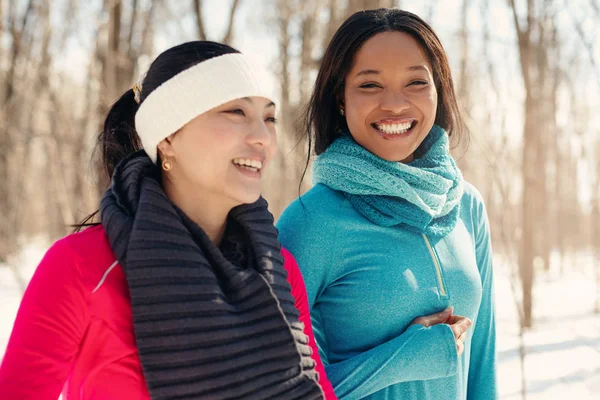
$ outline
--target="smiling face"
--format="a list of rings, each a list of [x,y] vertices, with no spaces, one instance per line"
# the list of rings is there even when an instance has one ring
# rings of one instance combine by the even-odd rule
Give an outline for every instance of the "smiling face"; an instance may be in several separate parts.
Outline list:
[[[199,192],[204,197],[210,197],[231,207],[254,202],[259,198],[261,191],[261,178],[266,167],[272,159],[276,151],[275,106],[270,100],[260,97],[250,97],[231,101],[202,114],[191,121],[175,134],[161,142],[158,147],[162,157],[172,162],[173,167],[167,174],[180,196],[197,199]]]
[[[413,154],[431,129],[436,118],[438,98],[431,65],[423,49],[411,35],[397,31],[379,33],[367,40],[357,53],[352,67],[346,77],[342,105],[349,131],[357,143],[374,154],[389,161],[409,162],[413,160]]]

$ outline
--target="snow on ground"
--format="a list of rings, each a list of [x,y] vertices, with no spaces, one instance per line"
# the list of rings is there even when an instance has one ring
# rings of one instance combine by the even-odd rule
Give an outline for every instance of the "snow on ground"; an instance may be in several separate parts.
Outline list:
[[[4,353],[9,338],[20,301],[22,293],[14,274],[10,268],[6,265],[0,264],[0,360]],[[11,265],[18,265],[23,279],[28,283],[36,268],[50,244],[43,238],[38,238],[29,242],[16,257],[8,260]]]
[[[600,397],[600,315],[593,313],[596,292],[595,277],[590,256],[583,266],[563,277],[554,271],[539,275],[534,289],[535,321],[534,329],[524,334],[524,343],[527,353],[524,363],[527,400],[575,399],[580,400],[596,399]],[[506,269],[499,259],[496,265],[496,294],[498,350],[498,373],[500,396],[501,400],[522,400],[522,375],[518,319]],[[20,300],[20,290],[10,269],[0,265],[0,359],[6,347]],[[33,241],[25,247],[19,257],[9,261],[20,267],[25,279],[29,279],[48,246],[42,239]]]
[[[527,400],[566,399],[600,399],[600,314],[594,314],[594,308],[596,292],[595,275],[592,266],[591,257],[587,257],[587,265],[562,277],[555,271],[539,274],[534,287],[534,328],[524,334],[524,343],[526,350],[526,356],[524,364]],[[518,318],[506,272],[497,262],[496,275],[496,288],[499,386],[502,399],[511,400],[522,399],[521,366]]]

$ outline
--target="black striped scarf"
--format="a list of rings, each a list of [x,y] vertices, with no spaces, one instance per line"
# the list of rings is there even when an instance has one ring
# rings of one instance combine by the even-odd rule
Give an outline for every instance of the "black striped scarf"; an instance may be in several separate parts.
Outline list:
[[[137,345],[145,377],[152,399],[324,399],[310,350],[287,280],[273,219],[263,198],[253,204],[237,207],[230,212],[229,221],[240,226],[251,246],[252,261],[243,267],[229,262],[201,229],[170,202],[159,183],[158,169],[143,152],[138,152],[121,163],[115,171],[111,186],[101,200],[101,220],[113,250],[124,270],[129,287]]]

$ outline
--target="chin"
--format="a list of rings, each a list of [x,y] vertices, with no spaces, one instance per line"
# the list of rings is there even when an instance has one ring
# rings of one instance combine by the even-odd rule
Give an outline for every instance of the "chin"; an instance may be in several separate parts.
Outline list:
[[[236,203],[238,203],[238,205],[247,204],[252,204],[256,202],[260,198],[261,192],[251,194],[249,193],[244,193],[243,195],[235,196]]]
[[[368,150],[372,153],[378,157],[387,161],[394,162],[401,162],[408,158],[413,153],[405,152],[398,152],[382,151],[378,151]]]

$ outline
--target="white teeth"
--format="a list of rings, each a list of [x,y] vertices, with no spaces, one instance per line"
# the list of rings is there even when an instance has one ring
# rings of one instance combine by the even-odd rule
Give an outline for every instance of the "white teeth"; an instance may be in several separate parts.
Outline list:
[[[411,128],[412,124],[413,123],[409,122],[408,123],[404,123],[382,124],[376,124],[377,128],[381,131],[388,134],[401,134],[405,133]]]
[[[261,161],[248,159],[238,158],[237,158],[233,160],[233,163],[242,167],[253,170],[261,170],[263,165]]]

